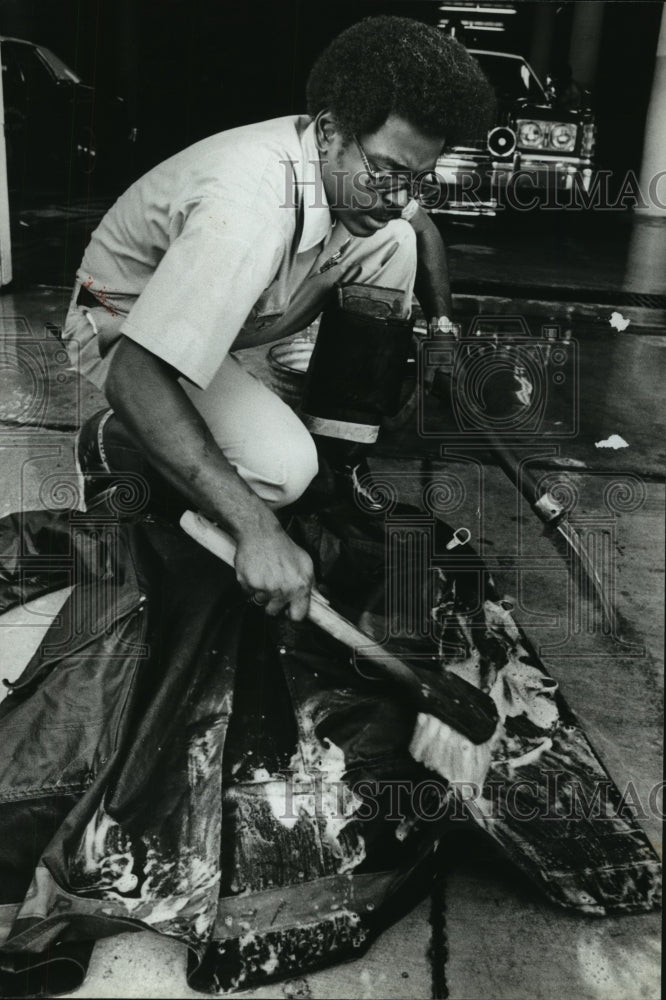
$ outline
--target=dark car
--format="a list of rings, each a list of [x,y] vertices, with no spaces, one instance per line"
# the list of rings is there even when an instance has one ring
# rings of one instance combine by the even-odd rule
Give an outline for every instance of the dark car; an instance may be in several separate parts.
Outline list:
[[[33,182],[64,190],[94,175],[100,175],[117,163],[130,137],[124,104],[121,98],[103,96],[84,84],[79,76],[48,48],[24,40],[0,37],[8,172],[10,188],[19,189]]]
[[[437,162],[437,172],[442,182],[442,195],[432,210],[456,214],[494,214],[500,206],[510,206],[521,210],[541,204],[565,208],[574,201],[576,188],[588,191],[592,180],[596,125],[585,93],[570,87],[567,93],[557,94],[551,86],[547,91],[524,58],[514,54],[470,49],[495,91],[497,102],[497,123],[487,134],[465,145],[458,145],[446,150]]]

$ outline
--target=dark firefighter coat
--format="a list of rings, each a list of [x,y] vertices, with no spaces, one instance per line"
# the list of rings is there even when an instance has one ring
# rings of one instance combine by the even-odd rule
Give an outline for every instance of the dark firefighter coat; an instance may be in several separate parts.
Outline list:
[[[556,903],[594,913],[647,910],[657,903],[660,866],[644,834],[619,803],[619,794],[470,546],[445,550],[452,531],[443,523],[401,506],[379,513],[342,503],[295,516],[289,531],[313,556],[318,584],[334,605],[371,635],[404,654],[424,684],[436,687],[446,670],[493,694],[502,718],[491,767],[492,789],[466,798],[411,758],[408,748],[416,712],[366,664],[309,624],[269,619],[241,594],[232,571],[162,518],[101,507],[93,514],[58,511],[13,515],[0,522],[0,611],[72,583],[71,596],[0,708],[0,985],[4,994],[33,996],[72,990],[82,982],[94,940],[114,933],[150,929],[188,943],[190,986],[210,993],[246,988],[361,953],[419,883],[425,885],[447,854],[447,833],[464,824],[508,856]],[[571,784],[603,781],[611,788],[603,819],[571,814]],[[546,777],[558,767],[563,779],[553,796]],[[520,808],[506,808],[510,792]],[[517,800],[514,777],[523,778]]]

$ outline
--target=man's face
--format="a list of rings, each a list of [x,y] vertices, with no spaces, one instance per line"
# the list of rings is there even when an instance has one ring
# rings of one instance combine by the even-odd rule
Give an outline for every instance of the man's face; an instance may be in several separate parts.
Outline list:
[[[325,113],[318,121],[319,135],[321,148],[322,180],[333,217],[344,225],[352,235],[366,237],[381,229],[393,218],[398,217],[411,196],[408,189],[377,191],[370,183],[364,156],[373,170],[415,176],[434,169],[437,157],[442,149],[445,139],[426,136],[406,120],[392,113],[377,131],[344,141],[333,116]]]

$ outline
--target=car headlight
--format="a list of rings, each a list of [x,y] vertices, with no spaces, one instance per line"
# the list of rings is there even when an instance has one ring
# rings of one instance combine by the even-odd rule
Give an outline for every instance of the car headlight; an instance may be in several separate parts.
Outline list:
[[[520,120],[516,123],[518,127],[517,132],[519,145],[531,148],[539,148],[544,145],[545,133],[541,123],[531,120]]]
[[[570,123],[556,123],[551,128],[549,138],[549,144],[555,149],[562,152],[569,152],[573,150],[575,146],[577,129],[575,125]]]

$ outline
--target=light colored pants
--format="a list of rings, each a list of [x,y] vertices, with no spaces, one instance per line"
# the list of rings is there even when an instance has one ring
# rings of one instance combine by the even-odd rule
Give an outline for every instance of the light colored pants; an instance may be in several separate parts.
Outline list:
[[[180,383],[205,421],[225,457],[258,496],[274,507],[284,506],[297,500],[317,472],[317,457],[313,439],[295,413],[274,393],[251,375],[231,353],[224,361],[206,391],[199,389],[184,380]],[[336,283],[368,284],[401,290],[404,295],[404,313],[409,316],[416,270],[416,245],[414,231],[407,221],[395,220],[369,238],[353,238],[344,251],[339,263],[319,274],[318,260],[310,274],[292,294],[285,312],[274,319],[268,327],[263,323],[255,329],[247,323],[235,345],[236,349],[281,339],[301,330],[320,312],[326,295]],[[90,309],[76,305],[77,285],[68,313],[63,334],[74,363],[81,374],[103,389],[111,354],[101,358],[97,346],[97,336],[121,325],[125,316],[111,317],[102,307]],[[328,260],[348,235],[342,227],[336,227],[332,238],[322,252],[321,259]]]

